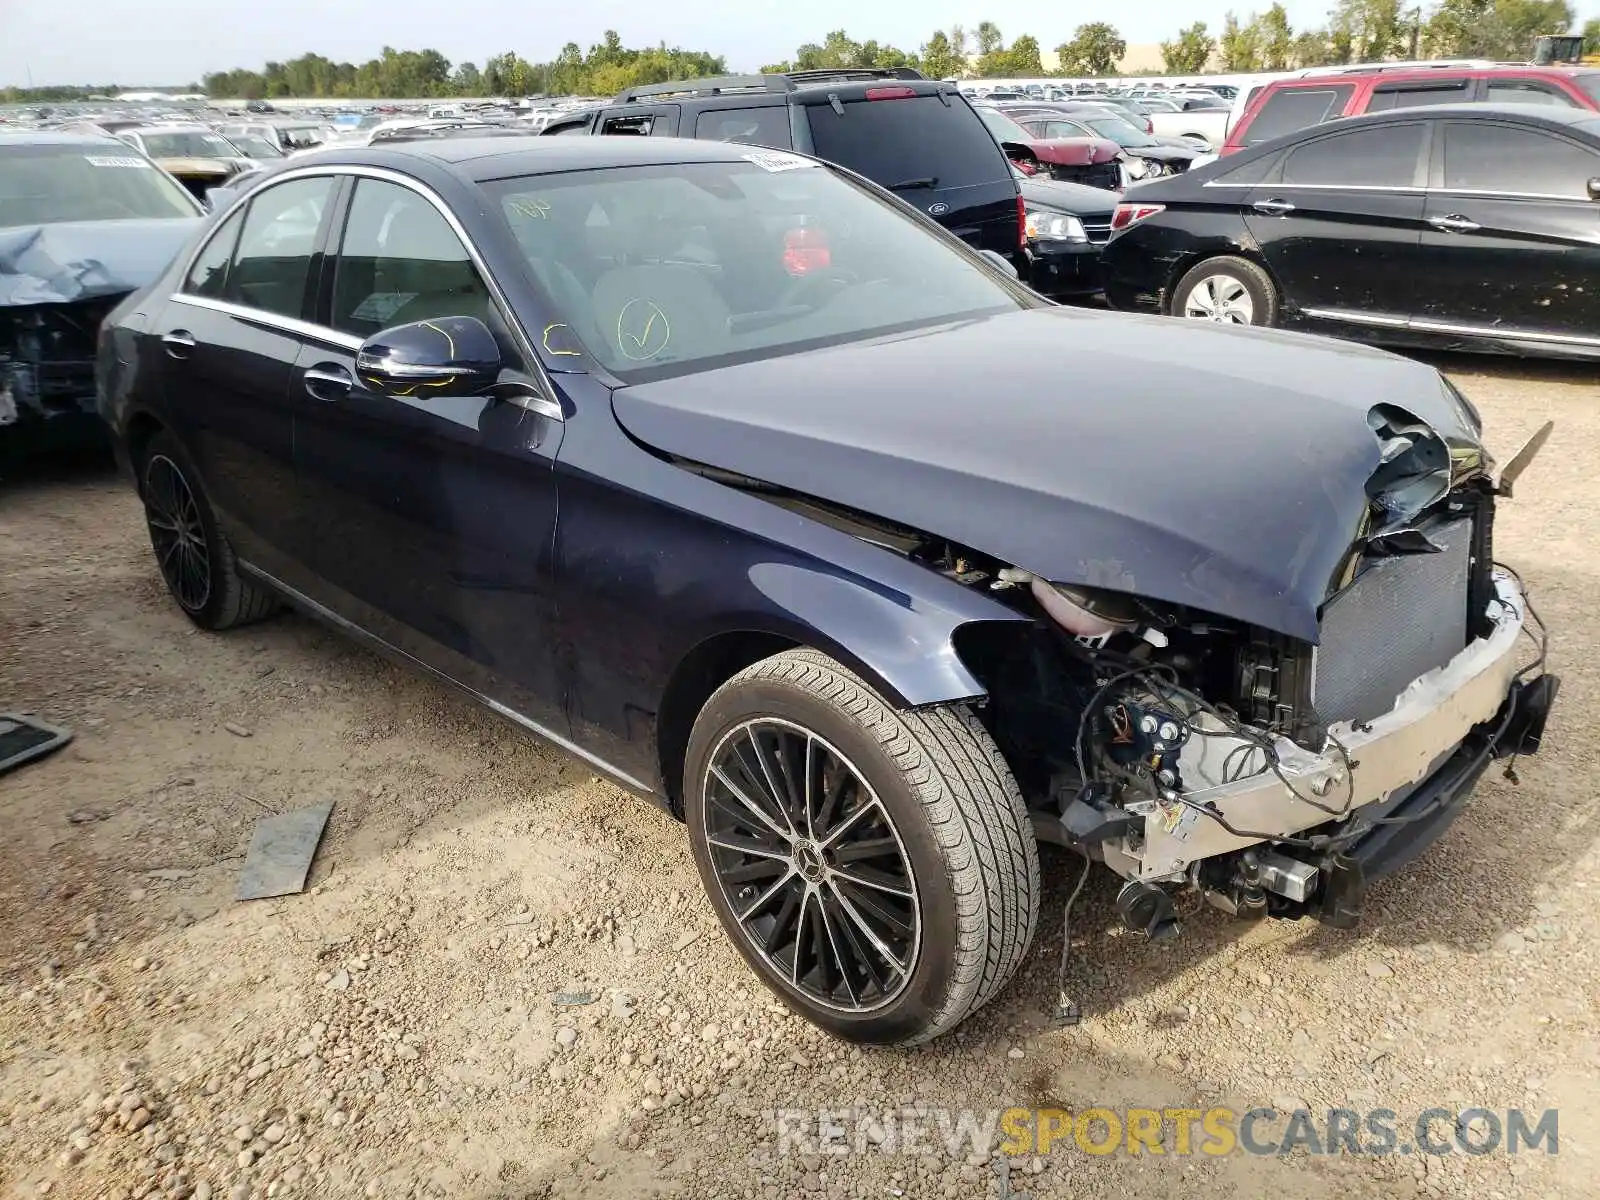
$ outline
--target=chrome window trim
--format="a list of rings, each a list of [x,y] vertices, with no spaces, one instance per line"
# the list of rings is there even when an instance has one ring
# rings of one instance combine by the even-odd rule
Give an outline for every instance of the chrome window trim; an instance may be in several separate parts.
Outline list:
[[[354,352],[359,350],[363,340],[330,328],[268,311],[217,299],[180,292],[169,296],[170,302],[213,311],[290,335],[316,341]]]
[[[1206,188],[1261,188],[1286,191],[1295,190],[1325,190],[1394,193],[1423,193],[1429,189],[1414,185],[1311,184],[1267,183],[1263,182],[1247,183],[1231,183],[1216,181],[1207,181],[1202,186]]]
[[[1595,203],[1583,195],[1499,191],[1485,189],[1441,188],[1428,189],[1432,195],[1446,195],[1473,196],[1497,199],[1519,199],[1576,202],[1591,204]]]
[[[462,224],[441,197],[428,186],[397,170],[360,164],[328,164],[289,169],[273,174],[269,182],[234,198],[233,202],[218,215],[217,223],[186,261],[178,283],[181,290],[200,254],[240,205],[253,201],[255,197],[281,184],[315,176],[369,178],[402,186],[424,198],[443,217],[490,290],[491,297],[544,393],[539,412],[554,419],[565,420],[550,375],[530,342],[504,292]],[[311,337],[333,345],[346,346],[353,336],[336,329],[219,301],[219,310],[247,320],[283,321],[291,323],[300,336]],[[323,251],[325,257],[337,258],[344,230],[330,230],[330,243]],[[199,299],[181,291],[174,291],[170,299]],[[358,348],[364,339],[353,339]]]
[[[1600,337],[1593,337],[1537,331],[1521,331],[1513,329],[1400,317],[1338,309],[1302,308],[1299,313],[1308,317],[1336,320],[1347,323],[1430,332],[1460,334],[1500,341],[1526,341],[1568,345],[1600,347]]]

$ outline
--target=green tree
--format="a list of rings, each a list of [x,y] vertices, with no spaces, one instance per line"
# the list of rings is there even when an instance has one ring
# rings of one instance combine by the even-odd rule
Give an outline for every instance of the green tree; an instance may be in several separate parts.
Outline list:
[[[1040,47],[1036,38],[1031,35],[1022,35],[1015,39],[1009,48],[1010,74],[1023,77],[1036,76],[1043,76],[1045,72],[1042,64]]]
[[[456,94],[469,97],[485,95],[483,77],[476,64],[469,61],[458,64],[452,79],[452,83]]]
[[[1118,61],[1126,54],[1126,42],[1114,27],[1104,22],[1094,22],[1078,26],[1072,40],[1056,47],[1060,72],[1065,75],[1086,75],[1095,76],[1112,74]]]
[[[1327,31],[1320,29],[1303,31],[1295,39],[1290,60],[1294,66],[1303,67],[1325,65],[1334,61]]]
[[[1600,16],[1586,20],[1581,32],[1585,40],[1585,51],[1589,53],[1600,51]]]
[[[1276,2],[1255,21],[1261,65],[1268,71],[1281,71],[1288,68],[1294,56],[1294,35],[1283,5]]]
[[[1448,57],[1528,58],[1532,52],[1534,39],[1541,34],[1564,32],[1572,27],[1575,15],[1566,0],[1442,0],[1422,30],[1421,45],[1431,56]]]
[[[921,48],[922,68],[925,74],[934,79],[959,78],[965,73],[965,61],[955,50],[949,38],[943,30],[936,30]]]
[[[1337,62],[1376,62],[1395,56],[1407,42],[1407,30],[1402,19],[1403,0],[1339,0],[1331,15],[1330,34]]]
[[[1212,54],[1214,44],[1205,22],[1199,21],[1181,30],[1173,41],[1159,43],[1165,71],[1172,74],[1195,74],[1203,71]]]
[[[1004,45],[1004,39],[997,25],[989,21],[983,21],[977,26],[976,35],[976,52],[981,56],[986,56],[1001,51]]]
[[[1254,20],[1242,25],[1232,11],[1226,13],[1223,31],[1218,38],[1218,47],[1221,69],[1225,72],[1252,72],[1260,69],[1259,44],[1259,30]]]

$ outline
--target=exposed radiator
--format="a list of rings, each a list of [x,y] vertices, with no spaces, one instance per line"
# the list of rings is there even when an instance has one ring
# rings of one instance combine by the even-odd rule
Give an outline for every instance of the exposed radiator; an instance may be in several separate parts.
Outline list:
[[[1400,555],[1375,559],[1325,610],[1314,661],[1312,701],[1322,721],[1369,720],[1390,711],[1400,691],[1422,674],[1447,662],[1464,649],[1468,635],[1468,591],[1473,523],[1468,517],[1428,530],[1429,539],[1444,548],[1440,553]]]

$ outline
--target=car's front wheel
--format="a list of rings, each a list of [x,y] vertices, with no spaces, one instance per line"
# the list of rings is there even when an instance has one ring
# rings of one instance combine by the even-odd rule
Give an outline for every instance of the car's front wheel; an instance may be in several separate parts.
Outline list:
[[[267,616],[277,608],[276,598],[240,574],[233,550],[221,530],[191,461],[171,433],[161,432],[146,444],[137,466],[148,531],[158,567],[171,594],[188,617],[203,629],[222,630]]]
[[[1187,319],[1239,325],[1272,326],[1277,324],[1279,307],[1277,291],[1271,279],[1262,268],[1246,259],[1233,256],[1222,256],[1203,261],[1185,274],[1172,293],[1171,314]]]
[[[908,712],[894,709],[844,666],[813,650],[793,650],[759,662],[732,678],[711,697],[695,724],[686,759],[683,796],[696,864],[719,919],[749,965],[792,1009],[843,1038],[872,1044],[911,1044],[937,1037],[992,998],[1020,964],[1034,933],[1040,892],[1037,847],[1017,785],[990,736],[967,710],[958,706]]]

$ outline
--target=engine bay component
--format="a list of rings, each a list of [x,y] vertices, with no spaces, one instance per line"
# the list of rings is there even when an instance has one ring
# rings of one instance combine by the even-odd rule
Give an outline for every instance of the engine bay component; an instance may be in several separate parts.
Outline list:
[[[1116,632],[1131,630],[1139,624],[1139,616],[1132,604],[1121,598],[1099,595],[1034,578],[1029,586],[1032,594],[1049,616],[1070,633],[1082,638],[1102,638]]]

